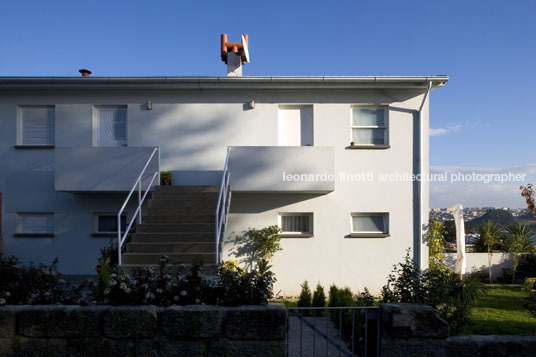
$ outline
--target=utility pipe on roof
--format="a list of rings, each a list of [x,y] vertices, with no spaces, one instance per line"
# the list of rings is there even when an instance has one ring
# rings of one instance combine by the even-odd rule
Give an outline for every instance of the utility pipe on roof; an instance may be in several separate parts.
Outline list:
[[[422,245],[422,237],[423,229],[422,225],[423,221],[422,217],[423,215],[423,186],[422,182],[423,178],[422,176],[423,170],[423,155],[424,127],[422,117],[422,111],[425,103],[428,98],[430,92],[432,87],[432,81],[429,79],[427,88],[420,106],[418,111],[419,115],[419,157],[418,174],[421,180],[417,180],[418,190],[418,199],[417,201],[419,205],[417,221],[417,243],[414,247],[414,260],[418,265],[422,269],[423,262],[421,249]]]

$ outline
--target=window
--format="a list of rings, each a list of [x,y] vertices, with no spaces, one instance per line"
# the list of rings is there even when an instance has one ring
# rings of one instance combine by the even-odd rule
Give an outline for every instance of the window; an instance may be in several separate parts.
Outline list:
[[[354,107],[352,110],[351,135],[351,141],[354,142],[356,146],[364,145],[368,145],[372,146],[377,145],[381,145],[385,146],[388,142],[387,137],[387,108],[381,107]]]
[[[313,236],[313,213],[279,213],[279,225],[282,230],[282,237],[309,237]]]
[[[16,232],[15,236],[22,237],[54,237],[54,213],[16,213]]]
[[[127,106],[100,106],[95,108],[95,121],[94,142],[95,146],[127,146]]]
[[[96,236],[103,235],[108,236],[112,235],[117,234],[117,214],[109,213],[95,213],[94,216],[94,231]],[[121,231],[124,232],[126,228],[126,215],[121,215]]]
[[[55,140],[55,111],[54,106],[24,106],[19,107],[18,116],[18,133],[17,144],[21,146],[54,146]]]
[[[356,237],[384,237],[388,236],[388,213],[352,213],[351,217],[352,231],[351,236]]]

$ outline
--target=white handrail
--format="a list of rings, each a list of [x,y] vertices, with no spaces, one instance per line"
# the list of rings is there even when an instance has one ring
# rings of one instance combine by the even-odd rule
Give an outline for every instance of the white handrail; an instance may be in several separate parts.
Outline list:
[[[154,172],[150,181],[143,195],[140,193],[142,192],[141,188],[142,178],[147,168],[155,155],[159,151],[158,147],[155,147],[128,195],[117,215],[118,229],[117,238],[118,236],[118,265],[122,265],[122,257],[121,252],[122,246],[128,235],[128,234],[137,216],[138,218],[138,224],[141,224],[141,208],[144,201],[155,179],[158,175],[158,170]],[[131,220],[129,224],[123,233],[123,236],[121,233],[121,215],[126,207],[130,199],[136,188],[138,186],[138,204],[137,208],[132,216]]]
[[[216,264],[220,263],[221,254],[220,250],[222,250],[224,240],[225,228],[227,220],[227,215],[229,211],[231,193],[230,192],[230,173],[228,169],[228,165],[231,148],[227,147],[227,154],[222,175],[222,180],[219,193],[215,216],[216,237],[215,244],[215,260]]]

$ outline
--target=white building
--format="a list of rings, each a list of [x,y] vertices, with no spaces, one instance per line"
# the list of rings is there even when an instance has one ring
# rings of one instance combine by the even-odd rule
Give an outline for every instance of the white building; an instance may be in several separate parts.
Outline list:
[[[157,150],[142,178],[143,190],[155,173],[163,170],[172,171],[174,188],[161,188],[147,197],[142,210],[142,222],[123,256],[123,264],[155,263],[163,253],[186,263],[201,255],[209,263],[215,262],[215,209],[229,147],[230,203],[227,226],[222,226],[223,248],[221,259],[236,259],[239,238],[249,227],[260,228],[278,224],[283,226],[282,250],[276,254],[272,266],[278,280],[275,290],[287,295],[297,294],[300,282],[346,285],[357,291],[366,286],[377,293],[394,264],[401,261],[408,247],[419,264],[425,269],[428,251],[424,237],[429,211],[428,183],[409,180],[405,175],[429,173],[428,92],[447,83],[447,76],[396,77],[237,77],[0,77],[0,184],[2,215],[2,253],[16,256],[24,262],[50,263],[57,256],[63,274],[92,274],[100,248],[110,244],[110,237],[117,237],[117,213],[153,151]],[[127,224],[137,208],[137,190],[125,210]]]

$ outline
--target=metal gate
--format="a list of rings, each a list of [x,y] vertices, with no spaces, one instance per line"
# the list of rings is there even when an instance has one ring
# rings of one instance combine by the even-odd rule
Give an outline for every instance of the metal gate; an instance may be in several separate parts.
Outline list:
[[[298,356],[380,356],[380,313],[378,307],[312,307],[310,308],[288,308],[287,335],[287,356],[291,357]]]

